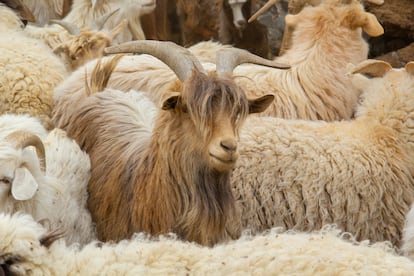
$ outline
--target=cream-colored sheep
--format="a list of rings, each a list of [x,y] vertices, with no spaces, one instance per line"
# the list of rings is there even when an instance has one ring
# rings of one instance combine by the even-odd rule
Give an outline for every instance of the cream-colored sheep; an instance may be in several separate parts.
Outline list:
[[[66,76],[67,72],[63,63],[43,42],[28,37],[22,29],[4,29],[0,27],[0,109],[0,114],[8,113],[27,114],[40,118],[46,127],[50,128],[51,124],[49,116],[52,110],[53,102],[53,90]],[[0,26],[5,22],[9,25],[18,26],[21,24],[20,20],[15,14],[14,19],[8,9],[0,5]]]
[[[305,275],[411,275],[414,270],[414,262],[405,257],[398,256],[393,248],[387,242],[372,244],[366,241],[360,243],[352,241],[352,235],[341,232],[334,227],[328,226],[319,232],[309,233],[281,232],[278,228],[256,236],[243,235],[241,239],[210,248],[191,243],[180,241],[173,237],[165,237],[155,240],[140,234],[135,235],[131,240],[125,240],[118,243],[92,243],[80,249],[76,246],[68,247],[52,234],[48,233],[28,215],[18,214],[11,216],[7,214],[0,214],[0,270],[15,275],[86,275],[90,276],[99,275]]]
[[[356,67],[352,78],[354,85],[365,91],[357,110],[355,120],[336,122],[290,120],[268,117],[257,117],[248,119],[240,134],[240,157],[232,174],[232,184],[234,195],[239,204],[243,227],[257,231],[276,226],[303,231],[319,229],[325,224],[336,223],[340,229],[354,234],[358,240],[368,239],[374,241],[390,240],[395,246],[400,244],[406,214],[414,199],[414,146],[414,63],[409,63],[405,69],[392,69],[390,65],[381,61],[367,60]],[[359,72],[367,73],[375,77],[371,79],[362,76]]]

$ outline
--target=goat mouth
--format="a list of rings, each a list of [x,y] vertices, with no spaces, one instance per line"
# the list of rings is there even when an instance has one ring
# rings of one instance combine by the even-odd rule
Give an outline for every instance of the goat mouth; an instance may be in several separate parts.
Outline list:
[[[236,160],[232,158],[225,160],[227,159],[223,159],[217,156],[210,153],[210,156],[216,160],[218,160],[218,161],[227,165],[231,165],[235,163]]]

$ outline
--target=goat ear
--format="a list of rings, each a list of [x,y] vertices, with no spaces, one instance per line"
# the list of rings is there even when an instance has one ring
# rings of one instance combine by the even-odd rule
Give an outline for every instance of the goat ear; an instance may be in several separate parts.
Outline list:
[[[361,27],[365,33],[372,37],[376,37],[381,35],[384,34],[384,30],[382,26],[378,21],[378,20],[375,15],[367,12],[364,12],[362,18],[359,19],[361,20],[356,20],[354,28],[355,27]]]
[[[407,72],[412,75],[414,76],[414,61],[410,62],[408,62],[405,67],[406,72]]]
[[[115,38],[117,36],[127,27],[128,23],[129,22],[125,19],[124,19],[116,26],[110,31],[109,35],[111,40]]]
[[[258,113],[262,112],[271,104],[275,97],[271,94],[268,94],[253,100],[249,100],[249,113]]]
[[[163,101],[162,108],[163,110],[167,110],[174,109],[176,106],[178,102],[180,97],[181,97],[179,92],[173,92]]]
[[[384,61],[380,60],[368,59],[364,61],[355,66],[349,73],[352,74],[356,74],[358,73],[363,74],[369,77],[383,77],[388,71],[392,70],[392,66],[388,63]]]
[[[12,184],[11,192],[14,199],[19,200],[27,200],[32,198],[35,194],[38,188],[38,184],[30,172],[27,168],[17,168],[15,172],[15,175]]]

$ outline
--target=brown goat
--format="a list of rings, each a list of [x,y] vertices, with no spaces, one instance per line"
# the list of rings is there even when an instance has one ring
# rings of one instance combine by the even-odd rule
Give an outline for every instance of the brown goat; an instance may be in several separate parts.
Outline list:
[[[141,231],[156,235],[173,232],[183,239],[197,242],[204,245],[211,245],[231,237],[235,238],[241,233],[227,233],[225,229],[226,222],[235,214],[235,204],[230,185],[230,173],[238,157],[237,140],[240,127],[249,113],[262,112],[275,97],[268,95],[249,101],[243,91],[233,81],[230,73],[224,69],[217,74],[205,74],[201,65],[187,50],[170,42],[148,41],[136,41],[110,47],[111,52],[142,52],[152,54],[169,66],[183,83],[181,92],[168,92],[156,119],[153,130],[143,129],[143,123],[139,120],[144,108],[133,103],[125,97],[125,93],[111,90],[91,95],[73,109],[54,109],[58,118],[63,113],[70,117],[67,124],[58,126],[65,129],[70,137],[74,138],[90,156],[92,168],[88,189],[89,193],[88,207],[97,226],[99,239],[106,241],[128,238],[135,232]],[[91,93],[102,89],[100,83],[105,83],[119,58],[114,58],[104,65],[95,67],[92,78]]]
[[[220,16],[220,20],[219,41],[224,44],[230,44],[235,47],[245,49],[257,55],[268,58],[270,49],[268,44],[268,40],[266,27],[257,21],[247,24],[246,19],[252,14],[254,1],[240,1],[235,4],[242,4],[241,10],[242,14],[241,13],[242,18],[235,22],[233,11],[229,0],[222,0],[222,10]]]

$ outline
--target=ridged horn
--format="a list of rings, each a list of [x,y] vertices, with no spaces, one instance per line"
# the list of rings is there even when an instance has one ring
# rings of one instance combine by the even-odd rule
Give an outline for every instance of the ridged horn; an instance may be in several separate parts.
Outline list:
[[[260,57],[251,53],[246,50],[235,48],[225,49],[219,50],[216,54],[216,70],[218,75],[220,75],[233,72],[234,68],[241,64],[246,63],[251,63],[270,67],[282,69],[289,69],[291,65],[280,63]]]
[[[39,159],[40,165],[41,170],[44,172],[46,171],[45,152],[44,144],[38,136],[32,133],[24,131],[14,131],[5,137],[5,140],[13,144],[16,149],[20,148],[24,148],[30,146],[34,146],[36,150],[37,155]]]
[[[201,64],[197,58],[189,52],[189,50],[172,42],[168,41],[138,40],[140,41],[132,41],[105,48],[104,51],[106,54],[129,53],[134,53],[149,54],[159,59],[167,65],[177,76],[182,81],[184,81],[190,77],[194,69],[204,74],[205,72]]]
[[[75,25],[71,23],[65,21],[52,19],[48,22],[51,23],[57,24],[61,26],[68,31],[71,35],[75,35],[75,36],[80,34],[81,32],[79,28]]]
[[[120,10],[120,8],[118,8],[113,11],[106,13],[100,17],[95,20],[90,27],[90,29],[95,30],[101,30],[109,18]]]
[[[267,3],[258,10],[248,19],[248,23],[250,23],[256,19],[262,14],[267,11],[267,10],[271,8],[272,5],[276,4],[279,0],[269,0]]]

